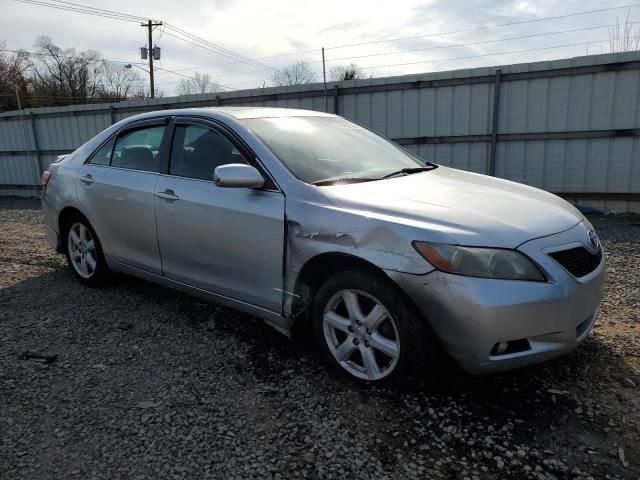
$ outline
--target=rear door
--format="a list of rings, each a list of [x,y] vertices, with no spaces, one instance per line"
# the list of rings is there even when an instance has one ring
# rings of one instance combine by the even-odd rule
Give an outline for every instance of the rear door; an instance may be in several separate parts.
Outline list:
[[[128,126],[102,145],[82,167],[76,191],[80,202],[97,232],[105,253],[117,262],[160,275],[162,271],[155,226],[155,188],[159,172],[166,166],[168,155],[165,134],[167,127],[167,118],[160,118]]]
[[[164,274],[167,278],[278,312],[282,311],[282,277],[284,242],[284,196],[263,170],[267,182],[263,189],[233,188],[217,187],[213,182],[214,169],[219,165],[234,163],[249,163],[261,168],[244,145],[227,130],[208,121],[176,118],[168,175],[160,175],[156,188],[156,221]]]

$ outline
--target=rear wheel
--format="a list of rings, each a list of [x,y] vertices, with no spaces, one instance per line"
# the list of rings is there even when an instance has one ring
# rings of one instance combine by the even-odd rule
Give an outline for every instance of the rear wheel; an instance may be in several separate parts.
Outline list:
[[[379,273],[354,270],[337,273],[321,286],[315,298],[312,312],[315,336],[324,359],[339,368],[342,373],[361,381],[403,383],[423,372],[425,367],[435,354],[435,342],[421,315],[404,299],[402,294],[392,282]]]
[[[66,253],[67,261],[71,271],[80,282],[88,286],[98,286],[103,284],[107,279],[109,273],[100,243],[95,232],[87,220],[79,214],[66,221]]]

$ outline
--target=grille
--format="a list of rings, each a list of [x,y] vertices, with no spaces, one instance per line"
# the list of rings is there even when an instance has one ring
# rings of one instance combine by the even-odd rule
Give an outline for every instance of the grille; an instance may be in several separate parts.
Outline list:
[[[553,259],[575,277],[582,277],[594,271],[600,263],[602,258],[602,251],[600,248],[597,253],[593,254],[583,247],[577,247],[571,249],[554,252],[549,254]]]

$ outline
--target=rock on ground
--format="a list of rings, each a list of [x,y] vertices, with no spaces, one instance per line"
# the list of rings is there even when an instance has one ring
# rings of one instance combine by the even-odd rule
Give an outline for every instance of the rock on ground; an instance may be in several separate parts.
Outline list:
[[[396,390],[355,385],[323,367],[309,346],[296,345],[255,319],[139,280],[122,277],[109,289],[88,289],[77,283],[66,269],[63,257],[54,254],[44,240],[38,201],[1,199],[0,210],[0,478],[23,479],[78,478],[106,479],[211,478],[387,478],[549,479],[578,478],[640,478],[640,219],[636,217],[593,217],[609,256],[608,280],[601,315],[592,335],[577,351],[553,361],[498,376],[471,379],[446,362],[431,379],[411,389]]]

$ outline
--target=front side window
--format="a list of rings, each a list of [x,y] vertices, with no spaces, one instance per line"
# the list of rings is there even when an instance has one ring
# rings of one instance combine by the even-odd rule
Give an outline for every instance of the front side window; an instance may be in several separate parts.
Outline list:
[[[403,169],[414,169],[426,166],[412,155],[385,139],[368,130],[341,118],[331,117],[283,117],[246,119],[242,122],[255,133],[296,177],[308,183],[323,182],[342,179],[357,180],[373,180]]]
[[[126,132],[117,138],[111,161],[111,166],[156,172],[160,170],[160,148],[163,136],[165,130],[165,126],[153,126]]]
[[[213,180],[214,171],[217,166],[234,163],[247,163],[243,156],[227,138],[217,131],[202,125],[176,125],[171,155],[170,174],[189,178],[205,180]]]

